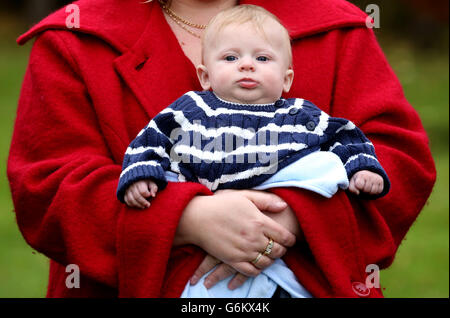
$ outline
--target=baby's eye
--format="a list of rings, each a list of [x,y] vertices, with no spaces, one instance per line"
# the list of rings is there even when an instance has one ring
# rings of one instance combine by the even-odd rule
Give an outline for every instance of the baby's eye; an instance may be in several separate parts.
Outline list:
[[[227,61],[235,61],[237,59],[236,56],[225,56],[224,60],[225,59]]]
[[[269,60],[269,58],[265,56],[258,56],[256,59],[259,61],[263,61],[264,62]]]

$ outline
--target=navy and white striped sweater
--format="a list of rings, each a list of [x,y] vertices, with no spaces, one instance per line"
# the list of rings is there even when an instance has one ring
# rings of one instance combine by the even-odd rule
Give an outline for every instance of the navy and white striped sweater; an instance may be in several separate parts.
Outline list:
[[[226,188],[243,189],[251,188],[263,182],[279,170],[306,155],[316,151],[331,151],[339,156],[343,163],[349,178],[356,172],[362,170],[374,171],[384,178],[384,190],[378,197],[386,194],[390,186],[388,178],[376,157],[373,145],[353,123],[345,119],[331,117],[310,102],[302,99],[281,99],[272,104],[256,105],[235,104],[220,99],[211,91],[197,92],[191,91],[182,96],[152,119],[149,123],[130,144],[125,154],[117,192],[118,199],[123,202],[126,189],[133,183],[142,179],[151,179],[156,182],[161,191],[167,184],[164,171],[171,171],[177,174],[179,181],[200,182],[213,191]]]

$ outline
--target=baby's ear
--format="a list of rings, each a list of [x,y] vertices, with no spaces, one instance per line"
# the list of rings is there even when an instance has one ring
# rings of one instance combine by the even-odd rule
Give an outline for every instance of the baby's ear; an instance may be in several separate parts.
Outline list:
[[[283,86],[283,90],[285,93],[289,92],[290,89],[293,82],[294,74],[294,72],[290,67],[286,72],[285,74]]]
[[[198,78],[200,83],[202,87],[205,91],[210,89],[211,87],[208,71],[205,65],[201,64],[196,67],[196,69]]]

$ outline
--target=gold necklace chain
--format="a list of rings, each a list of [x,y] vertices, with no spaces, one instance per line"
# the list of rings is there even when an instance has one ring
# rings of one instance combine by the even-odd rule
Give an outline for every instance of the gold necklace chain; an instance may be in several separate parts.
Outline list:
[[[201,38],[201,36],[188,28],[185,25],[200,29],[205,29],[207,25],[204,25],[192,23],[180,17],[173,12],[167,5],[167,1],[165,1],[159,0],[159,4],[160,3],[162,8],[170,18],[182,28],[189,33],[194,36],[198,38]]]
[[[179,21],[175,19],[169,14],[168,14],[171,19],[176,23],[183,29],[192,35],[200,39],[201,39],[201,36],[193,31],[189,29]]]
[[[169,1],[169,5],[167,5],[168,1],[159,0],[164,10],[170,15],[177,20],[189,26],[200,29],[204,29],[208,26],[206,25],[193,23],[189,21],[188,21],[181,17],[175,14],[170,8],[170,3]]]

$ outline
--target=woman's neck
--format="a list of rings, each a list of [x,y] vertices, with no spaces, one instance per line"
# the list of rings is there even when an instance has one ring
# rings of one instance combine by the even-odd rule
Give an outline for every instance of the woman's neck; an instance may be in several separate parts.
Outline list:
[[[232,7],[238,4],[238,0],[170,0],[170,8],[171,10],[185,19],[191,22],[199,24],[207,24],[211,18],[221,11]]]

